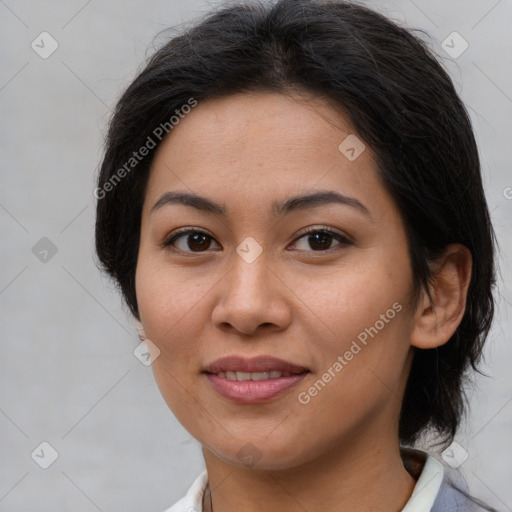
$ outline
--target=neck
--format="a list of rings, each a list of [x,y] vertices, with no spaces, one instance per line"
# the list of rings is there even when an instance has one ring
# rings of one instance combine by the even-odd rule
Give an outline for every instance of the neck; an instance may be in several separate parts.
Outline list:
[[[406,470],[401,459],[398,444],[390,445],[377,438],[373,445],[360,447],[353,443],[347,443],[344,448],[327,450],[325,455],[300,466],[282,470],[260,470],[237,467],[224,462],[207,449],[203,449],[208,474],[211,495],[205,497],[205,512],[233,512],[241,510],[248,512],[279,510],[283,512],[295,512],[299,509],[327,512],[356,512],[402,510],[410,497],[416,482]]]

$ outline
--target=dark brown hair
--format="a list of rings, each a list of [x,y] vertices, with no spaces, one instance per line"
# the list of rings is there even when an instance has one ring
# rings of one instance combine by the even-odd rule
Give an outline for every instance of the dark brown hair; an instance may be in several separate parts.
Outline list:
[[[495,281],[494,258],[494,236],[483,189],[478,152],[469,116],[448,75],[423,40],[371,9],[346,1],[282,0],[271,3],[254,2],[225,5],[169,40],[153,56],[120,98],[110,123],[97,184],[96,250],[103,270],[116,282],[132,314],[139,320],[135,283],[142,206],[154,148],[148,156],[127,167],[134,153],[152,137],[157,148],[160,143],[154,129],[170,125],[169,120],[184,104],[246,91],[287,91],[296,88],[328,99],[348,113],[359,137],[375,151],[380,176],[399,207],[407,232],[416,290],[427,289],[431,276],[429,265],[449,243],[462,243],[472,252],[473,266],[465,314],[452,338],[440,348],[415,351],[400,416],[399,435],[402,444],[414,444],[422,432],[431,427],[451,443],[465,411],[463,383],[470,365],[475,371],[493,318],[494,304],[492,289]]]

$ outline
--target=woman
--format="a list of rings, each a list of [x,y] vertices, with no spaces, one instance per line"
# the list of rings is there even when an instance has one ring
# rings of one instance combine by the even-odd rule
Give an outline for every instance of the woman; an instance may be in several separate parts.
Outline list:
[[[223,512],[238,510],[406,511],[491,510],[456,486],[439,460],[414,446],[425,433],[436,432],[447,447],[453,440],[464,411],[463,376],[470,366],[475,369],[493,318],[494,237],[482,185],[477,148],[467,113],[449,78],[422,41],[379,14],[353,3],[282,0],[272,4],[252,3],[224,6],[159,49],[119,100],[110,126],[97,186],[96,249],[104,270],[117,282],[147,344],[155,378],[164,399],[180,422],[202,444],[206,470],[169,512],[199,510]]]

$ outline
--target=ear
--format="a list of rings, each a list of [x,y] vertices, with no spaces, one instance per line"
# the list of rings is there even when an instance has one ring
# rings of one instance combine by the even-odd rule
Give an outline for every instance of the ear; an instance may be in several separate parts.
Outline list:
[[[442,345],[448,341],[454,333],[462,320],[466,306],[467,291],[470,283],[472,268],[472,256],[468,248],[461,244],[449,244],[442,255],[433,263],[433,270],[432,283],[429,288],[432,299],[432,306],[425,290],[423,290],[415,313],[414,326],[411,338],[411,345],[424,349],[434,348]]]

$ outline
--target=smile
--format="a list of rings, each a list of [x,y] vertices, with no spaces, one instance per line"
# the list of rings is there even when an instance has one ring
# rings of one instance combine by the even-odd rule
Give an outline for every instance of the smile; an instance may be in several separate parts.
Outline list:
[[[219,377],[224,378],[231,381],[258,381],[276,379],[282,377],[289,377],[292,375],[290,372],[272,371],[257,372],[227,371],[221,372],[215,374]]]
[[[237,404],[256,404],[270,401],[282,396],[296,385],[310,372],[306,371],[294,374],[287,372],[274,371],[268,372],[237,372],[227,371],[216,374],[208,373],[205,374],[211,387],[217,394],[231,402]]]

